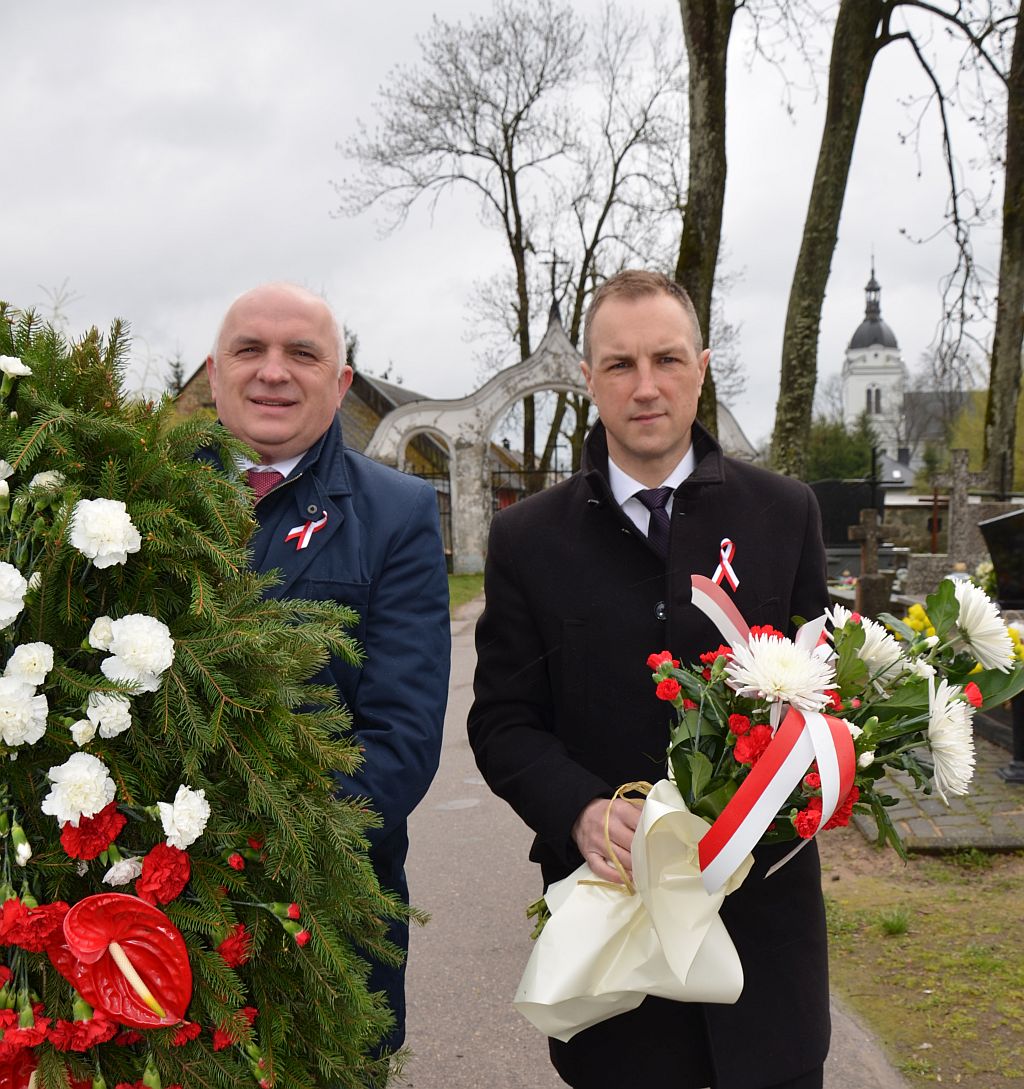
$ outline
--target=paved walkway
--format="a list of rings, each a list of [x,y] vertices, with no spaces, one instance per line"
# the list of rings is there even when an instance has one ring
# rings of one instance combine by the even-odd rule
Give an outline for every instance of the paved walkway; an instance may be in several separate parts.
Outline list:
[[[548,1063],[546,1040],[511,1008],[511,999],[530,951],[529,928],[523,909],[542,892],[537,869],[526,860],[531,835],[506,804],[491,794],[476,770],[465,733],[474,664],[473,631],[481,600],[466,605],[453,622],[453,665],[441,768],[431,790],[410,821],[409,883],[413,902],[433,915],[428,925],[412,934],[408,980],[408,1044],[414,1054],[406,1070],[407,1084],[419,1089],[556,1089],[563,1084]],[[911,849],[1024,846],[1024,787],[1003,783],[994,772],[1010,758],[1006,751],[979,738],[977,782],[969,799],[957,799],[949,809],[929,798],[918,804],[909,793],[894,814]],[[845,1010],[833,1003],[833,1040],[826,1068],[825,1089],[906,1089],[906,1085],[875,1041]]]

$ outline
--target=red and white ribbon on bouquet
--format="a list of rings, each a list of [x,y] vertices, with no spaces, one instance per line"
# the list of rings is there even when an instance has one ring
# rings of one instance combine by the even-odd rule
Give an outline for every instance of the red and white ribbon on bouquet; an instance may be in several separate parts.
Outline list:
[[[856,758],[848,725],[834,717],[790,708],[776,731],[771,742],[716,821],[701,840],[698,849],[703,884],[710,894],[721,888],[755,846],[815,759],[821,780],[822,812],[817,829],[822,829],[848,795],[855,779]],[[747,642],[749,628],[732,601],[715,582],[699,575],[691,576],[692,602],[714,622],[730,645]]]

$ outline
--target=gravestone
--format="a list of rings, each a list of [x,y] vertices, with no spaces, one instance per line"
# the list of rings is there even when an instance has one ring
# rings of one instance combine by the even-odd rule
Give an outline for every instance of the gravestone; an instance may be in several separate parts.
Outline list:
[[[872,618],[877,617],[879,613],[890,610],[893,573],[880,573],[878,565],[878,550],[882,537],[882,529],[876,508],[870,507],[859,512],[859,525],[847,527],[849,540],[859,542],[861,551],[860,574],[857,580],[854,599],[856,611]]]
[[[981,522],[978,527],[987,544],[995,572],[997,587],[997,599],[1005,620],[1010,621],[1024,618],[1024,509],[1020,509]],[[1024,693],[1011,700],[1012,740],[1012,759],[1010,764],[998,771],[999,776],[1008,782],[1024,785]]]
[[[979,522],[1020,508],[1005,502],[991,502],[971,503],[969,490],[987,487],[988,479],[985,474],[970,472],[969,467],[969,454],[967,450],[958,449],[951,451],[951,473],[938,477],[938,483],[949,489],[948,514],[947,553],[934,555],[917,553],[911,555],[903,590],[906,594],[922,598],[934,590],[940,581],[961,563],[968,574],[973,574],[978,564],[988,557],[986,543],[978,527]]]

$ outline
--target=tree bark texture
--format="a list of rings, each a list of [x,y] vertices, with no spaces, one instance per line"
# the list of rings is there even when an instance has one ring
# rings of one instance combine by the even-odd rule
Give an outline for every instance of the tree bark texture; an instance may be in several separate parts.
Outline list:
[[[1024,328],[1024,26],[1018,14],[1008,82],[1005,177],[1002,242],[997,303],[985,428],[985,464],[992,490],[998,493],[1012,487],[1016,436],[1016,411],[1020,390]]]
[[[805,461],[807,437],[811,426],[821,312],[835,246],[858,126],[873,60],[884,41],[879,39],[888,0],[842,0],[837,18],[830,61],[826,115],[800,250],[791,287],[783,340],[779,396],[772,442],[773,467],[789,475],[802,476]]]
[[[720,244],[727,167],[726,150],[726,68],[728,47],[737,0],[679,0],[688,58],[689,153],[688,189],[675,277],[690,293],[706,343],[709,334],[713,285]],[[717,404],[712,365],[708,370],[698,408],[698,420],[713,434],[717,434]]]

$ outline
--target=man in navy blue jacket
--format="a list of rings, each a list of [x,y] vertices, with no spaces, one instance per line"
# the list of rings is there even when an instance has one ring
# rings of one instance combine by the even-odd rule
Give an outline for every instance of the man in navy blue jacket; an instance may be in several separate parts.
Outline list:
[[[317,681],[333,683],[352,714],[354,731],[366,755],[362,765],[352,777],[335,772],[341,794],[368,798],[383,825],[371,831],[371,860],[382,884],[409,900],[404,868],[408,848],[407,817],[426,791],[438,767],[450,661],[447,577],[434,492],[425,482],[369,460],[344,446],[336,412],[352,381],[339,326],[323,299],[290,284],[269,284],[245,293],[230,306],[206,363],[220,422],[258,454],[261,462],[243,465],[256,492],[258,529],[252,541],[254,569],[280,571],[283,581],[269,592],[272,596],[336,601],[354,608],[361,618],[353,633],[366,654],[361,668],[333,658]],[[396,1021],[386,1045],[397,1048],[405,1037],[404,969],[373,965],[370,988],[386,990]],[[407,949],[408,927],[395,925],[391,938]]]

